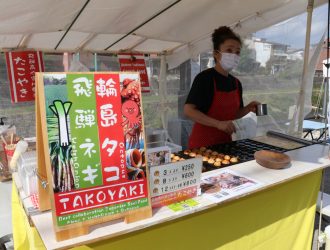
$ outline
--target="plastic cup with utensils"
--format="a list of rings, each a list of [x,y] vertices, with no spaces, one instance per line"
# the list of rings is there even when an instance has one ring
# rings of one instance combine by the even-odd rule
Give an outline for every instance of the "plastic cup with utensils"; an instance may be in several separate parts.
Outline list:
[[[6,146],[5,144],[4,150],[6,154],[8,165],[9,167],[12,158],[14,154],[16,148],[16,144],[7,144]],[[15,169],[11,169],[11,171],[15,171]]]

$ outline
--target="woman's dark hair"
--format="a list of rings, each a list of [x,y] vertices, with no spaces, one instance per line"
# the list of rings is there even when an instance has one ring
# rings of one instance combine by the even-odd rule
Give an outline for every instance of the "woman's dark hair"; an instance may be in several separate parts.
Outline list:
[[[238,41],[241,45],[242,43],[240,36],[233,32],[229,27],[225,26],[218,27],[220,28],[215,29],[212,35],[213,48],[214,50],[218,50],[220,45],[224,43],[226,40],[231,39]]]

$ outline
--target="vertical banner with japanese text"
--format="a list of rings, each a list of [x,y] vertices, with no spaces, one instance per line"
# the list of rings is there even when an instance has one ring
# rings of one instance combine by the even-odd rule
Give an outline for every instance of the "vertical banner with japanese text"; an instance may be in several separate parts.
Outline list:
[[[146,169],[144,154],[144,136],[141,107],[141,98],[139,73],[89,73],[50,73],[42,74],[44,88],[50,167],[54,198],[56,225],[60,227],[115,214],[122,213],[150,205],[148,199],[148,193]]]
[[[121,106],[120,83],[118,74],[95,74],[96,101],[99,132],[99,137],[101,148],[101,161],[103,176],[103,183],[116,183],[120,180],[127,180],[126,170],[125,149],[124,137],[122,125]]]
[[[33,51],[22,51],[18,52],[5,52],[6,57],[7,69],[10,86],[11,100],[13,103],[30,101],[34,101],[35,97],[35,72],[43,72],[44,70],[42,54],[41,52]]]
[[[145,58],[143,54],[130,54],[125,53],[121,54],[118,54],[118,57],[121,71],[138,72],[139,72],[140,76],[141,86],[141,91],[144,93],[150,92],[150,88],[148,76],[146,68],[145,59]]]
[[[76,186],[80,188],[84,188],[102,185],[102,172],[100,168],[100,155],[98,135],[98,128],[96,108],[94,81],[93,75],[87,74],[67,74],[67,81],[68,97],[72,104],[70,112],[69,111],[71,136],[72,152],[76,157],[73,157],[73,163],[78,169],[78,179],[76,175]],[[82,161],[85,165],[80,165]]]

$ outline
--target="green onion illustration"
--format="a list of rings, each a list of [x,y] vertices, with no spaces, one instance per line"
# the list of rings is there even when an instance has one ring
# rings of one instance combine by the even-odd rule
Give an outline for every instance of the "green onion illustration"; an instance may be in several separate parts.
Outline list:
[[[52,103],[55,105],[50,105],[49,108],[51,109],[58,119],[59,129],[59,137],[60,145],[63,146],[68,146],[69,144],[69,133],[68,129],[67,118],[70,108],[72,104],[71,102],[63,102],[59,100],[56,100]]]
[[[49,107],[55,115],[57,117],[47,117],[49,144],[50,153],[52,170],[53,180],[53,188],[54,192],[64,192],[69,191],[75,188],[74,179],[74,174],[72,156],[71,154],[72,150],[72,146],[70,142],[69,136],[68,117],[69,111],[72,105],[72,102],[63,102],[59,100],[55,100]]]

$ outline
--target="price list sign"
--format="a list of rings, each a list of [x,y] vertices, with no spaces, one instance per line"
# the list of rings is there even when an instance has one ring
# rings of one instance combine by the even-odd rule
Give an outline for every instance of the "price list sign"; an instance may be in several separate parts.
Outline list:
[[[125,54],[119,54],[118,57],[121,71],[128,71],[139,72],[141,81],[141,86],[142,92],[146,93],[150,92],[150,86],[146,67],[145,58],[143,54],[127,54],[123,53]]]
[[[152,205],[154,207],[158,207],[167,205],[184,200],[197,196],[198,190],[200,183],[202,168],[202,159],[196,158],[158,166],[150,167],[150,189]]]
[[[50,164],[47,174],[52,186],[52,202],[54,209],[53,213],[57,227],[66,226],[73,224],[122,213],[149,206],[147,179],[144,156],[144,139],[139,75],[134,73],[46,73],[41,75],[44,98],[45,114]]]

